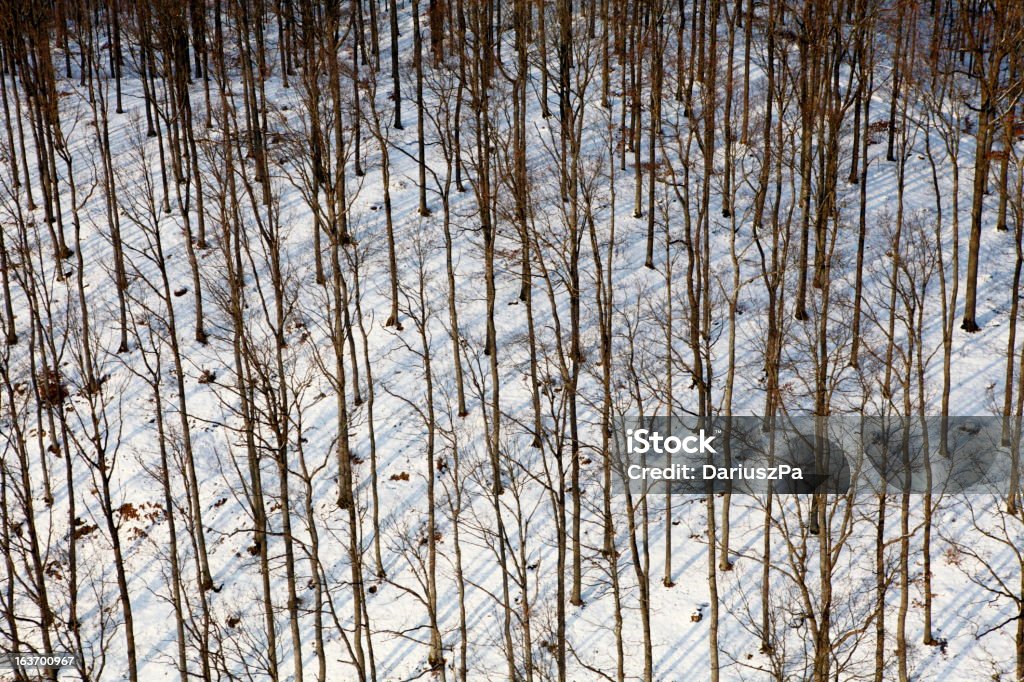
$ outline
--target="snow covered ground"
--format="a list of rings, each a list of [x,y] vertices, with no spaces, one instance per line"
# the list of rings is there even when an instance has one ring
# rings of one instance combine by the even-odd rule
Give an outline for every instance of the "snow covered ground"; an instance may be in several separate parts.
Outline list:
[[[102,388],[96,394],[84,390],[76,258],[54,262],[41,209],[25,213],[24,189],[14,190],[5,153],[2,208],[19,342],[3,351],[9,377],[0,406],[11,562],[0,569],[26,642],[41,646],[26,550],[21,475],[29,479],[54,613],[54,650],[69,650],[68,543],[76,533],[79,631],[93,680],[127,679],[125,629],[90,434],[90,399],[103,416],[118,534],[126,566],[141,681],[178,676],[167,513],[161,479],[154,392],[146,377],[154,343],[162,347],[160,383],[184,587],[189,670],[198,676],[201,611],[171,354],[147,307],[160,311],[152,242],[130,215],[147,179],[159,184],[159,141],[146,137],[142,83],[132,67],[124,70],[124,114],[114,113],[112,79],[104,84],[110,107],[110,139],[133,325],[129,351],[120,353],[117,291],[97,136],[86,89],[58,69],[56,86],[78,194],[72,200],[65,169],[58,169],[65,231],[84,263],[83,279]],[[444,180],[445,164],[432,119],[426,121],[429,217],[419,216],[411,8],[400,7],[405,130],[387,129],[402,329],[385,326],[391,302],[380,146],[362,120],[362,177],[346,165],[350,244],[342,252],[354,338],[343,341],[348,366],[347,402],[368,636],[360,634],[376,680],[404,680],[443,674],[428,667],[430,620],[427,604],[427,476],[434,477],[437,521],[437,619],[447,676],[457,676],[461,661],[460,588],[464,590],[468,679],[506,679],[503,596],[487,439],[493,420],[482,234],[470,161],[464,167],[466,191],[451,194],[455,295],[469,415],[457,416],[441,201],[434,179]],[[547,436],[534,448],[527,306],[519,300],[521,242],[514,224],[498,219],[495,266],[495,320],[502,419],[503,518],[512,609],[510,631],[521,676],[528,656],[538,679],[557,678],[557,434],[568,432],[557,344],[568,344],[564,206],[558,195],[559,130],[554,88],[551,118],[542,118],[533,82],[526,130],[533,226],[547,250],[534,258],[533,305]],[[615,678],[619,642],[628,679],[644,674],[641,575],[648,580],[654,680],[710,680],[707,502],[703,496],[674,497],[668,516],[661,497],[636,510],[638,554],[633,555],[625,495],[612,496],[616,562],[602,552],[601,344],[593,254],[587,233],[580,262],[582,369],[580,380],[582,605],[565,604],[568,680]],[[280,209],[281,255],[289,301],[284,359],[290,403],[289,486],[302,659],[307,679],[317,676],[315,622],[322,622],[328,680],[355,680],[350,516],[338,507],[337,412],[330,285],[314,281],[313,217],[299,181],[301,135],[310,118],[295,80],[285,89],[276,69],[265,82],[273,202]],[[267,634],[258,551],[254,551],[251,480],[237,384],[226,260],[215,186],[226,170],[202,150],[209,247],[197,250],[209,342],[194,342],[194,289],[180,214],[173,200],[160,222],[184,371],[185,398],[214,589],[207,592],[217,679],[266,679]],[[907,517],[908,591],[899,589],[900,496],[888,498],[882,563],[887,567],[885,679],[897,679],[896,626],[905,599],[906,660],[911,680],[1012,680],[1021,577],[1022,520],[994,496],[934,497],[931,548],[934,647],[923,645],[923,496],[912,496]],[[682,239],[685,210],[667,184],[657,187],[658,239],[653,270],[644,267],[648,218],[634,217],[632,153],[609,179],[608,149],[618,144],[621,92],[603,109],[596,74],[585,97],[582,165],[593,175],[595,236],[603,255],[613,237],[613,403],[621,414],[665,413],[665,320],[673,319],[674,409],[695,411],[697,394],[689,373],[687,255]],[[761,648],[765,498],[735,495],[730,501],[730,571],[717,571],[721,680],[811,679],[814,643],[802,599],[818,604],[819,540],[805,529],[810,499],[774,498],[769,601],[774,649]],[[848,366],[860,187],[846,182],[848,154],[837,187],[841,218],[831,272],[833,413],[875,413],[881,406],[899,164],[885,160],[884,136],[869,148],[862,365]],[[734,414],[763,414],[767,298],[750,224],[763,145],[735,145],[737,183],[734,218],[722,218],[720,176],[714,179],[709,210],[714,313],[711,330],[715,406],[721,406],[727,373],[733,230],[742,287],[735,322]],[[973,416],[1001,413],[1016,249],[1014,231],[994,231],[994,193],[986,199],[978,291],[979,333],[953,332],[950,413]],[[834,534],[831,616],[835,680],[871,679],[875,664],[878,499],[829,498]],[[943,211],[943,266],[950,277],[952,164],[917,95],[911,93],[903,214],[934,247],[935,197],[925,138],[935,155]],[[52,333],[70,396],[63,406],[71,432],[71,473],[61,452],[46,452],[51,427],[29,386],[38,350],[30,332],[29,272],[50,310],[41,324]],[[269,442],[259,442],[259,463],[269,526],[268,551],[279,679],[294,679],[279,471]],[[271,381],[279,380],[272,349],[268,253],[252,219],[267,208],[243,195],[239,212],[252,248],[244,267],[246,329]],[[814,289],[805,323],[786,308],[781,382],[790,412],[813,410],[811,347],[818,321]],[[923,302],[924,410],[938,415],[942,375],[942,320],[938,273],[933,269]],[[975,138],[964,133],[959,151],[960,289],[964,288]],[[674,144],[700,128],[666,95],[659,154],[678,159]],[[508,140],[509,85],[499,79],[492,97],[500,145]],[[883,120],[891,97],[887,70],[879,65],[871,117]],[[786,169],[776,201],[799,216],[796,169]],[[428,395],[417,317],[424,315],[434,393]],[[390,117],[386,50],[376,99],[384,120]],[[196,125],[200,150],[218,149],[222,132]],[[437,410],[434,458],[427,458],[427,401]],[[197,122],[206,119],[203,87],[198,79],[189,85]],[[371,457],[376,460],[380,537],[374,538]],[[323,604],[316,618],[313,549],[313,520]],[[476,132],[467,106],[461,126],[467,158]],[[759,65],[751,82],[752,103],[760,109],[764,75]],[[22,472],[14,441],[26,437],[32,465]],[[698,197],[703,159],[696,150],[691,183]],[[504,183],[498,190],[499,216],[512,204]],[[663,584],[669,527],[672,587]],[[232,171],[253,180],[254,161],[247,159]],[[69,528],[69,495],[84,528]],[[80,202],[81,235],[73,234],[73,201]],[[427,78],[426,110],[441,108]],[[795,292],[796,266],[787,271],[786,299]],[[794,102],[784,124],[800,135]],[[28,253],[16,247],[24,224]],[[514,59],[510,34],[503,58]],[[624,622],[616,633],[616,602]]]

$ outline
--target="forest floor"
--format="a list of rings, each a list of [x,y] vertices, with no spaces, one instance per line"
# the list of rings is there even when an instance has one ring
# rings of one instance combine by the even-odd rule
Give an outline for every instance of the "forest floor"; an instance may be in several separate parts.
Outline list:
[[[453,258],[470,415],[456,417],[441,204],[434,179],[444,180],[445,164],[428,120],[428,218],[418,214],[415,94],[406,86],[405,130],[388,129],[392,201],[404,331],[385,326],[390,300],[380,146],[363,129],[363,177],[348,177],[349,226],[361,264],[358,296],[365,336],[355,334],[360,391],[368,394],[363,344],[374,376],[373,427],[384,579],[374,576],[369,405],[352,405],[350,428],[376,678],[401,681],[429,675],[423,556],[428,476],[435,476],[438,519],[438,615],[449,676],[459,661],[459,604],[452,505],[461,490],[460,555],[466,592],[470,679],[504,678],[502,576],[496,555],[486,439],[490,423],[483,243],[468,163],[465,192],[452,191]],[[175,619],[168,595],[167,527],[161,486],[153,470],[159,456],[151,388],[138,338],[127,353],[115,353],[119,332],[110,240],[102,189],[97,184],[96,133],[86,93],[75,78],[59,78],[62,118],[80,183],[83,272],[104,383],[106,430],[117,447],[113,483],[129,577],[142,680],[175,678]],[[258,561],[254,554],[243,434],[239,429],[231,323],[225,306],[218,220],[209,219],[210,247],[198,252],[205,284],[207,345],[194,342],[193,283],[177,210],[164,215],[164,246],[177,317],[194,451],[214,583],[210,604],[230,669],[267,656]],[[1016,605],[999,591],[987,568],[963,551],[965,543],[1012,585],[1018,581],[1022,525],[1005,525],[997,497],[950,495],[936,499],[932,556],[935,647],[922,644],[922,497],[910,501],[908,663],[913,679],[943,682],[1011,679]],[[332,602],[324,620],[352,628],[348,515],[337,507],[335,387],[320,365],[331,362],[329,290],[313,280],[312,219],[285,142],[271,143],[272,190],[284,233],[283,263],[293,299],[287,353],[305,460],[312,471],[310,504],[318,524],[320,560]],[[529,597],[536,674],[553,675],[558,535],[552,499],[558,462],[550,447],[531,448],[527,431],[532,415],[525,305],[519,299],[521,245],[512,226],[498,226],[495,311],[507,480],[502,502],[513,564],[525,563],[526,589],[513,585],[513,600]],[[622,97],[615,93],[610,111],[593,96],[585,106],[584,157],[597,182],[596,231],[603,246],[613,237],[617,410],[652,414],[666,410],[660,397],[633,403],[624,366],[632,347],[649,374],[656,376],[669,306],[680,329],[672,332],[678,353],[685,356],[685,252],[670,249],[674,292],[667,291],[665,246],[658,244],[655,269],[644,268],[647,219],[633,217],[634,171],[630,157],[611,182],[606,168]],[[567,606],[568,679],[586,680],[615,673],[617,636],[625,652],[627,677],[641,675],[643,636],[623,495],[612,496],[624,623],[618,636],[608,561],[602,553],[599,333],[592,258],[581,261],[583,367],[580,388],[583,606]],[[644,568],[649,574],[655,680],[708,680],[709,602],[706,500],[676,497],[667,518],[663,499],[649,500]],[[742,289],[735,321],[735,414],[757,414],[764,409],[763,350],[767,321],[750,221],[759,149],[737,145],[737,211],[723,219],[719,197],[711,202],[711,270],[718,301],[712,329],[717,396],[725,385],[729,323],[724,301],[733,276],[729,236],[736,235]],[[980,260],[978,334],[954,330],[950,412],[963,416],[1000,412],[1016,248],[1013,232],[998,233],[987,213]],[[760,647],[764,499],[737,495],[731,499],[730,571],[718,572],[722,680],[771,680],[772,659]],[[864,279],[866,316],[862,368],[837,368],[835,411],[868,413],[882,402],[877,390],[862,390],[881,373],[899,164],[886,160],[884,134],[870,149]],[[834,654],[846,668],[840,679],[860,679],[874,661],[877,501],[860,500],[834,575],[833,637],[849,636]],[[89,531],[78,543],[84,638],[107,658],[101,679],[122,679],[124,641],[110,629],[119,616],[110,547],[96,499],[96,470],[83,464],[74,471],[73,496]],[[801,501],[776,498],[775,521],[790,530],[793,546],[774,528],[770,598],[778,658],[791,680],[805,679],[812,651],[796,580],[799,542],[817,546],[796,524]],[[157,141],[145,137],[142,86],[129,70],[123,81],[125,114],[110,114],[111,151],[120,194],[131,197],[148,173],[159,178]],[[558,185],[557,121],[533,107],[527,124],[536,228],[556,242],[563,231]],[[938,157],[938,185],[948,209],[953,174],[920,108],[911,112],[903,211],[933,232],[935,199],[925,136]],[[277,469],[268,455],[261,466],[273,537],[269,538],[281,671],[291,671]],[[848,328],[855,271],[857,185],[840,181],[838,200],[846,217],[833,262],[836,328]],[[554,320],[569,320],[568,296],[557,278],[550,292],[538,277],[533,302],[551,397],[558,385]],[[299,90],[272,74],[266,82],[269,139],[289,140],[309,120]],[[75,375],[74,337],[80,328],[73,277],[59,282],[53,259],[41,257],[58,335],[68,339],[64,372]],[[160,302],[141,280],[156,273],[145,234],[122,218],[134,315]],[[935,271],[923,315],[928,414],[938,414],[942,335]],[[814,329],[810,322],[784,321],[791,339],[783,380],[796,409],[807,408],[808,359],[800,355]],[[426,459],[425,377],[415,313],[422,277],[434,396],[442,436],[433,461]],[[899,499],[891,499],[884,534],[889,575],[886,657],[892,657],[901,597],[896,575],[900,540]],[[57,563],[68,528],[66,487],[58,487],[52,506],[36,504],[37,521]],[[254,258],[246,267],[247,321],[256,334],[267,334],[257,288],[270,276],[250,219]],[[297,561],[306,670],[314,669],[309,558],[301,550]],[[327,628],[328,680],[352,679],[347,646],[334,623]],[[961,231],[968,223],[974,139],[965,133],[959,158]],[[666,188],[657,198],[659,240],[681,229],[683,207]],[[663,128],[670,145],[693,130],[679,103],[666,99]],[[675,380],[676,409],[693,409],[691,378],[680,369]],[[28,343],[13,346],[9,366],[24,381],[31,363]],[[890,93],[884,85],[875,91],[872,119],[886,117]],[[20,327],[30,319],[26,294],[15,286],[14,305]],[[67,408],[86,421],[88,395],[74,391]],[[671,588],[663,585],[666,531],[671,530]],[[64,461],[55,457],[47,464],[52,481],[64,480]],[[310,531],[295,510],[296,538],[306,547]],[[942,232],[948,270],[952,236],[948,212]],[[294,511],[308,495],[297,478],[292,478]],[[386,69],[382,70],[378,107],[388,112]],[[546,255],[556,277],[566,273],[555,248]],[[41,252],[49,239],[37,213],[35,232]],[[834,352],[842,354],[850,339],[837,332]],[[201,144],[217,141],[217,129],[203,130]],[[203,102],[202,83],[192,83],[193,102]],[[71,226],[70,197],[64,196],[64,225]],[[403,78],[412,83],[411,59],[403,59]],[[959,277],[965,278],[966,249],[961,243]],[[428,91],[424,108],[436,112],[439,104]],[[254,173],[249,159],[238,174]]]

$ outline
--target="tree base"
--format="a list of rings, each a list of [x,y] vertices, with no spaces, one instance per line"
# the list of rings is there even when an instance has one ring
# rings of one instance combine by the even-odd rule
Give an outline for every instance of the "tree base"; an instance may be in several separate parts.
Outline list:
[[[960,328],[968,333],[975,333],[981,330],[981,328],[973,318],[965,318],[962,323]]]

